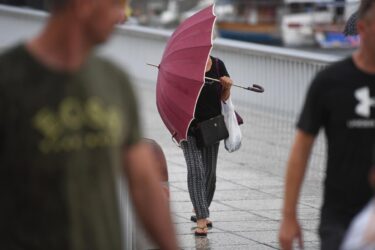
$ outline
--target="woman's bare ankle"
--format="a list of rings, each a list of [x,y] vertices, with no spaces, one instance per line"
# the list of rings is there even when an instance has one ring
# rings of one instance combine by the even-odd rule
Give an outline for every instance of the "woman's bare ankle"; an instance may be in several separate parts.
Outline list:
[[[204,219],[197,219],[197,224],[198,226],[202,226],[206,225],[206,218],[202,218]]]

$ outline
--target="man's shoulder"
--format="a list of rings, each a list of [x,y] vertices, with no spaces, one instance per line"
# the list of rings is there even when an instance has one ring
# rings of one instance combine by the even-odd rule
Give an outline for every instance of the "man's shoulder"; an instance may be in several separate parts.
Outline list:
[[[118,65],[112,61],[104,57],[96,55],[92,55],[88,60],[91,68],[97,70],[103,71],[107,74],[113,74],[113,76],[118,77],[125,78],[123,79],[128,80],[128,74],[125,69],[122,68]]]
[[[19,75],[19,70],[17,69],[22,69],[27,68],[25,64],[26,59],[27,55],[25,52],[24,46],[22,45],[16,45],[4,51],[0,54],[0,86],[2,90],[0,90],[0,91],[4,91],[3,87],[4,88],[9,87],[9,83],[8,81],[9,79],[13,79],[18,73]]]
[[[342,80],[342,78],[347,78],[349,73],[349,77],[353,72],[354,67],[352,65],[352,61],[351,57],[347,57],[331,64],[316,74],[316,75],[312,84],[314,86],[322,86],[327,87],[333,85],[327,83],[334,83]]]
[[[1,67],[6,66],[11,66],[11,64],[15,61],[19,60],[25,55],[24,52],[24,45],[18,44],[6,50],[0,54],[0,63]]]
[[[129,94],[133,92],[133,88],[131,79],[125,69],[111,60],[97,55],[93,55],[88,58],[89,71],[95,75],[100,75],[109,81],[106,83],[110,85],[115,88],[121,88],[125,93]]]
[[[323,70],[319,73],[322,75],[339,75],[348,70],[354,69],[353,68],[353,63],[352,58],[351,56],[342,59],[329,65]]]

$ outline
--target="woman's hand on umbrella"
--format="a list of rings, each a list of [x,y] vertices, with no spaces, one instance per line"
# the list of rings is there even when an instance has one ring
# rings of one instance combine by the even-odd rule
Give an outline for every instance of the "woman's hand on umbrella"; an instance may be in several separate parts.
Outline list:
[[[224,76],[220,78],[220,82],[224,89],[230,89],[233,83],[233,82],[229,77],[225,76]]]
[[[225,76],[224,76],[220,78],[220,83],[221,83],[223,87],[221,96],[221,100],[225,101],[229,98],[230,94],[230,89],[233,83],[233,82],[229,77]]]

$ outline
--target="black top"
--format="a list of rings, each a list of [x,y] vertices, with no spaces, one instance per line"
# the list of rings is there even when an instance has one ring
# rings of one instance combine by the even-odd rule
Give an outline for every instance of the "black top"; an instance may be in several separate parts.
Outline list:
[[[311,134],[316,135],[322,126],[325,130],[328,146],[328,156],[326,173],[323,212],[329,210],[347,217],[355,215],[369,200],[372,194],[368,180],[368,176],[371,163],[371,150],[375,141],[375,74],[368,74],[361,71],[356,67],[352,58],[348,58],[330,66],[318,74],[312,83],[308,92],[304,106],[297,125],[299,129]]]
[[[222,88],[220,83],[210,80],[206,80],[204,87],[203,87],[198,100],[196,108],[195,115],[196,122],[200,122],[211,118],[217,116],[221,114],[221,94]],[[223,62],[219,59],[215,58],[211,56],[212,61],[212,65],[210,71],[206,72],[205,76],[211,78],[218,79],[223,76],[229,76],[229,75]]]

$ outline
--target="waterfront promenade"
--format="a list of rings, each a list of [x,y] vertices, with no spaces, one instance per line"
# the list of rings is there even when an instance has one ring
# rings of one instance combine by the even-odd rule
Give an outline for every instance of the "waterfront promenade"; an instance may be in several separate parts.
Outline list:
[[[213,54],[224,60],[233,79],[239,84],[258,83],[265,87],[266,93],[259,95],[236,89],[232,93],[236,109],[244,117],[245,124],[240,127],[244,136],[241,150],[230,155],[221,145],[218,163],[217,177],[217,189],[211,208],[211,219],[214,225],[207,238],[195,238],[193,234],[195,224],[188,220],[192,214],[192,207],[187,189],[185,162],[181,150],[172,142],[171,137],[161,120],[156,108],[155,93],[156,70],[145,66],[146,63],[158,63],[170,33],[141,27],[123,26],[117,28],[110,42],[103,48],[102,53],[118,63],[120,67],[125,67],[133,77],[139,98],[145,136],[154,139],[162,146],[168,162],[171,194],[171,205],[180,243],[181,249],[279,249],[277,237],[281,213],[285,167],[294,133],[294,125],[310,80],[320,69],[339,58],[330,56],[219,39],[216,40]],[[319,244],[316,230],[318,223],[322,192],[321,188],[325,158],[325,149],[323,140],[320,136],[314,149],[299,203],[299,214],[302,224],[306,249],[318,249]],[[8,32],[1,37],[0,51],[17,42],[37,33],[46,18],[46,14],[30,10],[21,10],[0,5],[0,26]],[[132,215],[126,206],[122,208],[125,215],[125,231],[133,232]],[[133,247],[132,233],[125,234],[126,250]]]

